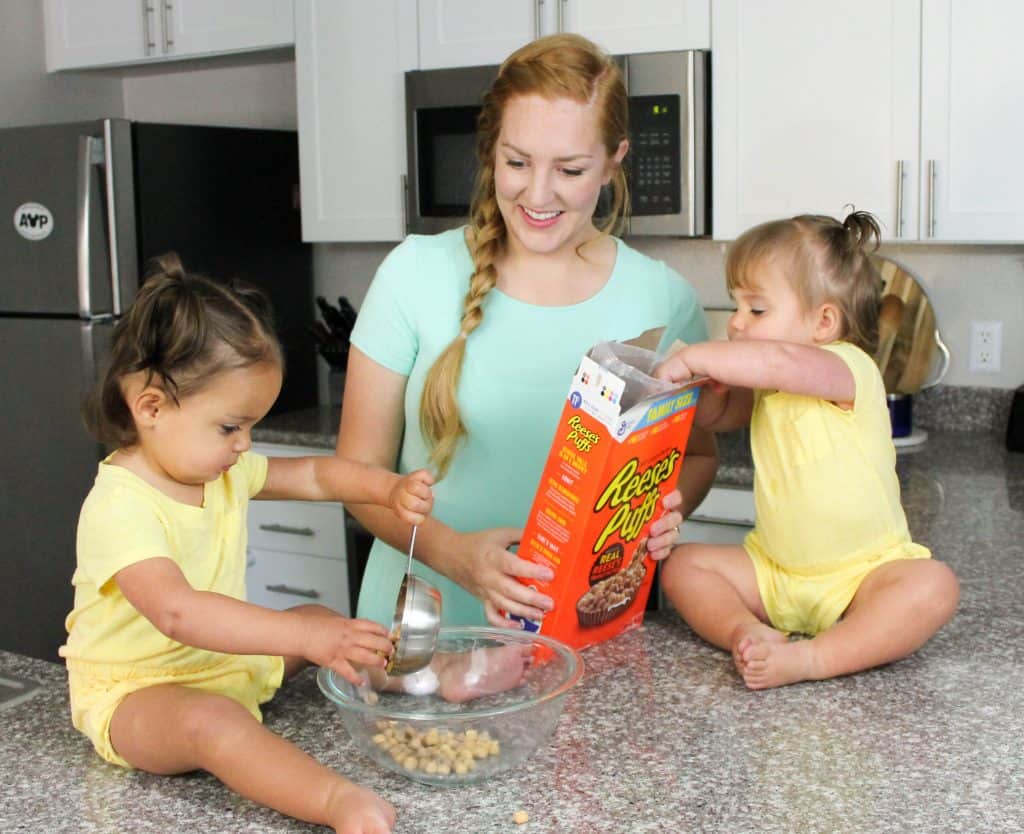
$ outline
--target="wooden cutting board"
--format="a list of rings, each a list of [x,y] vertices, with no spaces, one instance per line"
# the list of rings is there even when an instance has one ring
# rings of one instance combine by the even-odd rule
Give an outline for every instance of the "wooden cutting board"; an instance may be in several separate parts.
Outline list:
[[[934,311],[923,289],[916,279],[897,263],[881,256],[872,257],[882,279],[883,309],[888,308],[890,312],[897,307],[901,307],[899,322],[889,344],[881,344],[876,357],[888,393],[916,394],[927,380],[934,366],[937,351],[936,330]],[[885,296],[892,296],[899,300],[899,305],[885,301]]]

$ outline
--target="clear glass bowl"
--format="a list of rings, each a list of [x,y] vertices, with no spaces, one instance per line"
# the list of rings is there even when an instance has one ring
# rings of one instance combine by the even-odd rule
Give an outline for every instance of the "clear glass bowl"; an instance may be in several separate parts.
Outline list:
[[[485,779],[515,768],[549,740],[562,710],[565,696],[583,675],[583,660],[575,650],[547,636],[518,631],[485,627],[441,627],[434,661],[427,670],[399,679],[406,691],[380,691],[358,688],[330,670],[321,668],[316,679],[325,696],[338,708],[349,733],[361,751],[380,766],[414,780],[436,786],[456,786]]]

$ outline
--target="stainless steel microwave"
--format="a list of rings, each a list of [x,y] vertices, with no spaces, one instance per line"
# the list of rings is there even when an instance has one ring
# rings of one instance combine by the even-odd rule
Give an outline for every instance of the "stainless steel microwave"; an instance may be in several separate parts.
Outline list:
[[[624,234],[690,237],[710,235],[709,51],[691,50],[618,56],[629,96],[630,150],[624,163],[632,204],[631,216]],[[407,72],[405,76],[408,170],[406,185],[406,224],[408,233],[436,233],[466,223],[476,169],[475,128],[483,94],[499,71],[497,65]]]

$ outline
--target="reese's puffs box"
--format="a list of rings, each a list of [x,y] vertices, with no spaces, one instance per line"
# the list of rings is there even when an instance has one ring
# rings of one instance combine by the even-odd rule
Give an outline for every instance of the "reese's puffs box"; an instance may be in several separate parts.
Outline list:
[[[564,406],[519,547],[519,557],[552,567],[555,575],[550,583],[521,579],[555,599],[555,609],[538,622],[509,614],[528,630],[544,633],[580,650],[641,624],[654,575],[654,563],[647,554],[646,543],[651,522],[662,514],[662,498],[676,487],[703,377],[678,386],[650,376],[662,357],[652,350],[621,342],[605,342],[595,345],[580,361]]]

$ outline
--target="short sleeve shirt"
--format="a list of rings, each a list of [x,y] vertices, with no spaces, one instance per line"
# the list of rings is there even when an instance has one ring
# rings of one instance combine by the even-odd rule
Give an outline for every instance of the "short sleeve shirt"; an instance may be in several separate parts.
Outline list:
[[[434,516],[454,529],[465,532],[501,526],[523,527],[570,383],[581,356],[598,341],[630,339],[654,327],[665,327],[662,348],[677,339],[693,343],[708,338],[702,310],[693,288],[674,270],[616,240],[617,256],[610,278],[597,294],[577,304],[556,307],[532,306],[493,288],[484,299],[482,322],[469,339],[457,394],[461,415],[469,433],[445,478],[435,486]],[[408,378],[405,395],[405,431],[399,458],[399,471],[406,472],[429,465],[429,450],[419,430],[419,405],[425,377],[438,356],[459,332],[464,299],[474,267],[461,228],[437,235],[409,237],[388,255],[374,278],[355,325],[351,342],[372,360]],[[389,625],[406,557],[377,540],[374,545],[360,595],[359,614]],[[481,602],[442,576],[419,564],[416,569],[443,591],[445,624],[472,624],[484,621]]]

